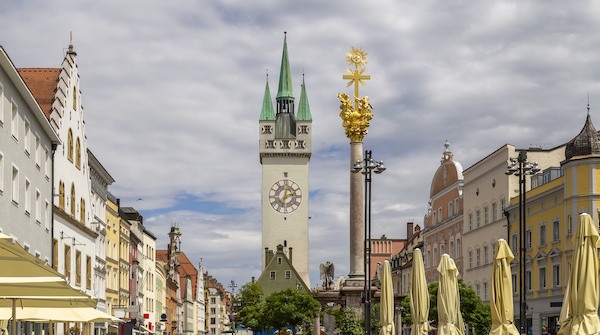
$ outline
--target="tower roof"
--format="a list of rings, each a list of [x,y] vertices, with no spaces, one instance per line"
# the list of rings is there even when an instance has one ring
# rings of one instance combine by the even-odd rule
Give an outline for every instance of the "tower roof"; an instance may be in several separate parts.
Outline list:
[[[282,58],[280,74],[279,83],[278,93],[277,94],[276,99],[281,98],[294,98],[292,86],[290,66],[288,57],[286,37],[284,37],[284,42]]]
[[[299,121],[312,121],[312,118],[306,92],[304,78],[303,79],[301,87],[301,93],[298,110],[297,117],[296,119]]]
[[[576,156],[595,155],[600,155],[600,145],[599,136],[592,122],[591,117],[588,113],[584,126],[580,133],[570,141],[567,144],[565,150],[565,156],[567,160],[568,160]]]
[[[267,77],[267,81],[263,100],[263,104],[259,120],[263,121],[264,120],[275,120],[275,116],[272,102],[271,98],[269,85],[268,82],[268,75]]]

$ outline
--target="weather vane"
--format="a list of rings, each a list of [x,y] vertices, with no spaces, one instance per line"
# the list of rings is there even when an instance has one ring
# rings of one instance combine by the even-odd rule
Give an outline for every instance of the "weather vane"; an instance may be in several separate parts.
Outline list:
[[[347,135],[351,140],[351,142],[362,142],[363,137],[369,132],[365,129],[369,126],[369,121],[374,116],[371,112],[372,106],[369,102],[368,95],[363,98],[359,98],[359,83],[365,87],[367,86],[362,80],[370,80],[370,75],[364,75],[365,70],[364,66],[367,62],[367,53],[363,51],[361,47],[357,48],[352,47],[350,52],[345,53],[347,57],[346,62],[355,66],[354,71],[349,68],[346,69],[351,75],[344,75],[342,79],[349,79],[348,87],[354,84],[355,88],[354,96],[355,102],[353,107],[350,97],[344,93],[338,93],[338,97],[341,101],[340,109],[342,110],[340,116],[343,120],[343,126]]]

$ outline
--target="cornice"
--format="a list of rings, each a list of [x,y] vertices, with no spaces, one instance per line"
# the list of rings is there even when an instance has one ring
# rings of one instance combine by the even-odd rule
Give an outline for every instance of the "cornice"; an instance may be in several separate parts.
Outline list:
[[[94,239],[98,238],[98,234],[74,218],[69,214],[67,213],[61,208],[55,205],[54,208],[54,214],[64,219],[69,223],[73,225],[73,226]]]

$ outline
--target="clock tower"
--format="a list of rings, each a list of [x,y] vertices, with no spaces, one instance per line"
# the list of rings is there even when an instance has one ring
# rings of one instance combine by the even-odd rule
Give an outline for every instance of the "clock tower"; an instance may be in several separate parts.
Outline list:
[[[260,161],[262,165],[262,252],[274,252],[281,243],[283,251],[308,288],[310,285],[308,267],[308,254],[309,162],[311,155],[311,128],[312,120],[303,77],[297,113],[295,111],[295,100],[293,92],[286,38],[284,40],[278,91],[276,97],[276,109],[274,110],[267,77],[267,80],[259,123],[260,141],[259,145]],[[263,271],[265,268],[265,257],[261,257]],[[285,274],[281,273],[276,279],[285,279]]]

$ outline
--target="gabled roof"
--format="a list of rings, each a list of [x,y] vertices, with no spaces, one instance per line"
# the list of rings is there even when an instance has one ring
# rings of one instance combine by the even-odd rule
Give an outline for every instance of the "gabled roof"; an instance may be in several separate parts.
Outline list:
[[[168,250],[156,250],[156,259],[162,261],[166,263],[168,263]]]
[[[301,87],[301,93],[298,110],[297,117],[296,119],[299,121],[312,121],[312,118],[306,92],[304,78],[303,79]]]
[[[291,74],[288,56],[287,47],[286,37],[284,37],[284,42],[282,58],[280,73],[278,93],[277,94],[276,99],[281,98],[294,98],[292,86]]]
[[[275,116],[271,97],[270,92],[268,81],[268,76],[264,95],[262,108],[259,120],[263,121],[264,120],[275,120]]]
[[[283,290],[289,288],[297,289],[299,285],[304,292],[309,292],[310,288],[305,283],[297,272],[295,268],[286,255],[283,250],[283,246],[281,244],[277,246],[277,252],[273,255],[261,274],[257,282],[259,284],[264,288],[265,297],[277,291]],[[271,271],[275,271],[278,270],[282,270],[286,271],[290,269],[291,273],[290,279],[281,278],[281,272],[279,276],[276,275],[275,280],[270,280],[270,275]],[[278,263],[278,259],[282,259],[282,263]]]
[[[196,269],[192,264],[187,257],[184,252],[180,252],[177,259],[178,259],[179,265],[178,269],[182,283],[180,285],[184,288],[185,278],[190,275],[192,287],[192,297],[196,297],[196,289],[197,279],[198,273]],[[181,295],[181,299],[185,299],[186,293],[184,289],[180,290]]]
[[[60,68],[19,68],[18,71],[29,89],[37,101],[47,118],[49,118],[52,111],[52,104],[54,100],[60,73],[62,69]]]
[[[61,143],[60,139],[50,124],[47,116],[41,108],[39,103],[36,99],[35,95],[24,80],[22,76],[12,62],[2,46],[0,46],[0,66],[6,73],[8,77],[14,84],[18,92],[23,98],[26,104],[30,107],[33,114],[40,123],[43,129],[50,139],[52,143]]]

